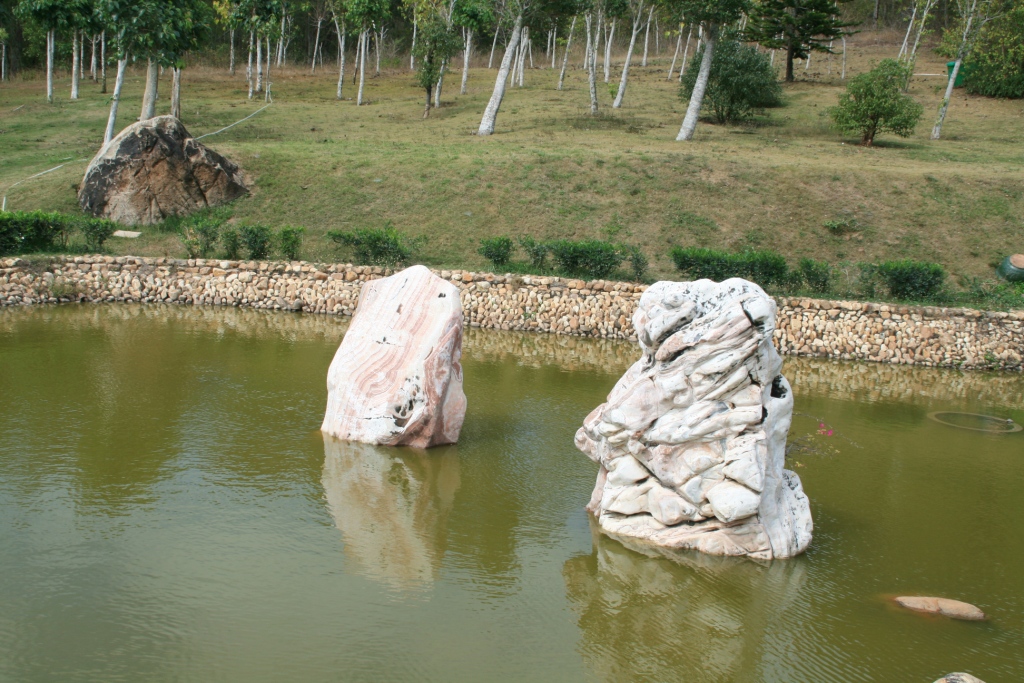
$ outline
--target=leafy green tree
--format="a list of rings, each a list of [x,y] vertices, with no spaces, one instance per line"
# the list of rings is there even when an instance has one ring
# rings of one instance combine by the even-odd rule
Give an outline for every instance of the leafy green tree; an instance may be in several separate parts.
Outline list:
[[[716,44],[720,28],[736,22],[749,8],[749,0],[674,0],[668,8],[688,18],[690,24],[699,24],[703,30],[704,46],[700,65],[681,127],[676,139],[678,141],[690,141],[693,137],[707,88]]]
[[[984,27],[977,41],[966,60],[971,69],[965,78],[965,87],[968,92],[991,97],[1012,98],[1024,98],[1024,3],[1018,0],[1013,8]],[[955,56],[956,45],[948,53]],[[955,32],[947,32],[951,38]]]
[[[847,92],[840,96],[839,104],[828,111],[836,129],[846,133],[858,133],[861,137],[861,144],[868,146],[872,144],[877,133],[890,132],[901,137],[909,137],[923,114],[923,107],[911,97],[901,91],[907,75],[907,67],[892,59],[882,60],[874,69],[852,79],[848,85]]]
[[[434,12],[420,16],[418,41],[414,53],[419,60],[417,66],[416,81],[419,86],[425,89],[426,100],[423,118],[427,118],[430,112],[432,92],[441,75],[445,61],[455,55],[462,46],[460,38],[440,13]]]
[[[781,105],[781,89],[768,56],[759,52],[755,46],[745,45],[734,40],[721,40],[718,45],[718,53],[711,67],[703,106],[712,113],[718,123],[733,122],[747,118],[757,109]],[[684,74],[680,92],[682,99],[687,100],[691,97],[698,73],[692,69]],[[694,58],[699,61],[704,56],[702,47]]]
[[[23,18],[32,20],[46,32],[47,40],[46,58],[47,70],[47,102],[53,102],[53,79],[54,57],[57,33],[77,29],[76,19],[85,14],[91,14],[92,9],[86,0],[22,0],[18,7],[18,12]]]
[[[758,0],[752,9],[746,32],[746,38],[769,48],[786,50],[786,82],[794,81],[793,63],[796,58],[807,59],[812,51],[831,53],[830,43],[840,37],[851,24],[842,22],[839,18],[841,11],[838,0]]]

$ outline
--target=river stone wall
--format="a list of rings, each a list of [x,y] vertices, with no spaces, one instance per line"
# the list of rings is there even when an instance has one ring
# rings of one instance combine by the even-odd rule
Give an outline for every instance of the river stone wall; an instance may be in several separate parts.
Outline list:
[[[391,274],[381,267],[334,264],[204,260],[100,256],[74,256],[46,260],[0,259],[0,306],[77,301],[165,302],[192,305],[218,305],[352,315],[362,282]],[[777,297],[779,307],[775,343],[784,355],[825,357],[924,366],[1021,369],[1024,356],[1024,311],[989,312],[957,308],[896,306],[884,304]],[[502,275],[454,270],[434,270],[440,277],[452,281],[460,290],[468,327],[542,332],[607,339],[636,339],[630,320],[645,285],[606,281],[586,281],[555,277]]]

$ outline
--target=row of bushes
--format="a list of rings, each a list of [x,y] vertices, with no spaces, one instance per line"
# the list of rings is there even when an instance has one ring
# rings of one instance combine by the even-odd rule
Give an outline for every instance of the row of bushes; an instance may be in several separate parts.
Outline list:
[[[68,251],[73,235],[78,234],[82,236],[85,248],[92,252],[98,252],[102,250],[104,242],[118,229],[115,223],[108,220],[87,217],[35,211],[36,212],[0,212],[0,255],[34,252]]]
[[[268,258],[276,245],[280,254],[287,260],[298,260],[305,228],[286,226],[276,233],[266,226],[256,225],[243,225],[237,228],[232,227],[224,228],[225,220],[213,214],[195,216],[179,223],[177,227],[180,238],[189,258],[206,258],[212,256],[218,243],[221,247],[221,254],[224,258],[233,260],[241,258],[244,247],[246,257],[253,260],[260,260]]]
[[[638,247],[599,240],[559,240],[540,242],[528,236],[518,238],[519,246],[528,258],[530,268],[535,271],[543,272],[549,269],[547,259],[550,254],[554,270],[569,276],[596,279],[611,277],[624,262],[628,262],[630,276],[637,281],[645,281],[649,261]],[[512,257],[516,247],[509,236],[482,239],[479,253],[499,268],[513,266]]]
[[[754,281],[765,287],[793,291],[805,289],[817,294],[829,294],[835,291],[836,271],[830,263],[806,258],[800,260],[796,269],[790,269],[784,257],[776,252],[755,250],[736,253],[697,247],[688,248],[676,247],[670,254],[677,269],[693,279],[707,278],[718,281],[733,277],[739,277]],[[858,293],[869,298],[878,296],[880,288],[884,287],[889,296],[897,299],[920,300],[935,299],[943,293],[947,274],[940,264],[908,260],[896,260],[878,264],[868,263],[857,264],[858,273],[856,282]]]

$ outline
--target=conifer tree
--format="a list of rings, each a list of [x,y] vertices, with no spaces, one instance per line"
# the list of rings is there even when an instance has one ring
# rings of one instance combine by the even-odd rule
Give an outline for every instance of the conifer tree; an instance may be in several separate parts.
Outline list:
[[[794,81],[793,63],[795,59],[807,59],[812,51],[831,53],[830,43],[846,33],[845,29],[852,24],[843,23],[839,18],[840,10],[838,0],[760,0],[752,9],[745,36],[749,40],[771,49],[786,49],[786,82]]]

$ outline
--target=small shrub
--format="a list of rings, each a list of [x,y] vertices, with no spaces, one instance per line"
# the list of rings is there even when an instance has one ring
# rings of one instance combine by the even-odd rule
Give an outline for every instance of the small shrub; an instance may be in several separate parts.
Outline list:
[[[837,106],[827,110],[835,128],[843,133],[854,133],[861,136],[861,144],[868,146],[872,144],[877,133],[890,132],[901,137],[909,137],[923,114],[923,107],[911,97],[902,92],[909,75],[909,67],[891,59],[885,59],[869,72],[857,76],[850,80],[846,93],[841,95]]]
[[[635,282],[645,282],[649,266],[649,261],[640,248],[635,246],[625,247],[632,277]]]
[[[880,281],[879,268],[876,264],[870,263],[858,263],[858,276],[856,282],[856,288],[858,293],[865,298],[875,298],[877,295],[877,289]]]
[[[80,293],[80,289],[77,283],[58,276],[50,286],[50,295],[58,299],[72,299],[77,297]]]
[[[301,227],[284,226],[278,235],[278,239],[281,252],[287,260],[293,261],[298,260],[302,242],[302,237],[305,229]]]
[[[113,221],[102,219],[89,218],[81,221],[80,230],[85,240],[86,247],[89,251],[96,252],[102,251],[104,242],[110,238],[117,229],[117,225]]]
[[[409,260],[411,256],[411,246],[408,239],[389,223],[383,228],[365,228],[348,232],[342,231],[328,231],[327,236],[338,245],[353,248],[356,262],[364,264],[394,267]]]
[[[238,230],[230,228],[223,231],[220,237],[220,241],[223,249],[224,257],[229,260],[236,260],[240,258],[241,244],[241,239]]]
[[[272,233],[268,227],[262,226],[247,226],[241,226],[240,233],[241,240],[244,244],[248,253],[248,258],[254,260],[262,260],[267,258],[270,254]]]
[[[549,251],[549,245],[543,242],[539,242],[532,237],[528,236],[523,236],[518,238],[518,243],[527,255],[530,260],[531,267],[538,270],[544,269],[546,264],[546,258]]]
[[[879,275],[886,285],[891,296],[901,299],[926,299],[935,297],[941,292],[946,276],[945,272],[941,265],[933,263],[908,260],[901,260],[882,263],[878,267]]]
[[[200,238],[194,225],[181,225],[179,228],[179,238],[186,251],[186,257],[189,259],[194,259],[202,257]]]
[[[618,268],[625,256],[617,246],[611,243],[599,240],[574,241],[570,240],[560,240],[549,243],[549,248],[556,265],[563,272],[571,276],[598,279],[605,278]]]
[[[493,237],[480,240],[481,245],[478,252],[492,263],[495,267],[499,267],[507,265],[511,259],[511,257],[514,246],[512,239],[506,236]]]
[[[1007,4],[1007,11],[995,17],[986,25],[965,61],[972,68],[965,74],[964,85],[969,93],[1001,98],[1024,98],[1024,4],[1017,2],[1012,5]],[[951,43],[963,33],[958,29],[946,31],[943,40],[943,47],[949,47],[954,55],[958,46]]]
[[[734,40],[722,39],[716,44],[703,105],[713,116],[718,123],[734,122],[749,118],[755,110],[781,105],[782,91],[769,56],[759,51],[756,46],[746,45]],[[683,76],[680,94],[684,101],[689,101],[700,69],[692,68],[687,70]],[[699,65],[703,58],[703,47],[695,55],[691,64]]]
[[[843,219],[829,220],[824,222],[824,226],[829,233],[835,236],[842,236],[851,233],[860,231],[861,227],[856,219],[851,218],[847,219]]]
[[[827,261],[818,261],[808,258],[802,258],[799,263],[799,271],[802,276],[803,280],[811,291],[818,294],[825,294],[831,291],[832,285],[832,267]]]

